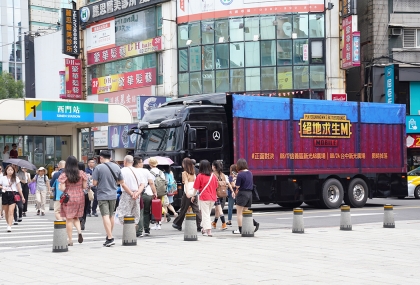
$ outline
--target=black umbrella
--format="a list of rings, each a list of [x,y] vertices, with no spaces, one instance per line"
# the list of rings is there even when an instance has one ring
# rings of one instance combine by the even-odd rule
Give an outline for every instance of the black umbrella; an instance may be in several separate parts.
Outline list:
[[[16,165],[22,168],[26,168],[30,170],[35,170],[37,169],[35,165],[31,163],[26,160],[20,159],[8,159],[3,161],[4,163],[8,163]]]

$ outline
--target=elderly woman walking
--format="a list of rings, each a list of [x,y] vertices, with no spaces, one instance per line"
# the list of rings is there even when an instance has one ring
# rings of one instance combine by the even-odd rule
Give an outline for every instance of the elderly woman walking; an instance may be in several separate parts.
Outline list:
[[[85,201],[84,191],[87,187],[87,177],[84,171],[78,169],[78,160],[73,156],[69,156],[66,161],[65,168],[58,178],[59,185],[59,189],[69,196],[69,202],[61,204],[61,209],[60,216],[66,218],[66,226],[68,238],[68,245],[73,246],[72,235],[73,225],[75,226],[78,232],[78,242],[82,244],[83,240],[81,230],[81,226],[79,218],[83,216]]]
[[[41,215],[44,216],[45,214],[45,207],[47,191],[50,192],[50,186],[48,177],[46,173],[46,169],[44,167],[40,167],[37,171],[37,173],[33,179],[31,180],[36,182],[36,203],[37,215]]]

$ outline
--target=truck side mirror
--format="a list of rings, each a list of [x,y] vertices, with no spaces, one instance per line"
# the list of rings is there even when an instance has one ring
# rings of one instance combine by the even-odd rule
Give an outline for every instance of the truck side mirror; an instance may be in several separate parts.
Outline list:
[[[188,130],[188,142],[191,143],[196,142],[197,138],[197,133],[196,129],[192,128],[191,128],[189,129]]]

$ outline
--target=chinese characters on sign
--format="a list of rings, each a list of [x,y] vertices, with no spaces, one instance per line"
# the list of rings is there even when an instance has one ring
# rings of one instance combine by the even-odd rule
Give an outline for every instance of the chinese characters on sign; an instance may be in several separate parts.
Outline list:
[[[79,106],[60,105],[58,106],[57,107],[57,118],[73,118],[80,119],[80,110]]]
[[[357,1],[355,0],[341,0],[342,4],[341,15],[342,18],[348,17],[348,16],[357,14]]]
[[[86,49],[88,52],[92,50],[97,50],[103,48],[115,46],[115,20],[110,20],[110,21],[99,23],[101,24],[94,25],[90,27],[86,30],[87,32],[87,36],[86,40],[87,44]]]
[[[383,69],[385,69],[384,74],[385,72],[385,77],[384,81],[385,87],[385,93],[386,103],[394,103],[394,64],[387,66]]]
[[[300,120],[299,124],[300,128],[299,132],[301,138],[350,138],[351,134],[351,124],[349,120],[347,120],[346,115],[340,115],[318,114],[304,114],[304,118]]]
[[[411,135],[407,135],[406,142],[407,148],[420,148],[420,135],[416,135],[412,134]]]
[[[332,101],[347,101],[347,94],[345,93],[341,94],[332,94]]]
[[[351,68],[356,66],[360,66],[360,32],[357,32],[357,17],[355,14],[354,16],[350,16],[342,20],[342,27],[343,31],[342,32],[343,36],[342,41],[343,42],[341,58],[342,60],[342,69],[346,69]]]
[[[82,79],[81,81],[82,71],[81,60],[77,59],[65,59],[65,94],[60,94],[60,98],[65,99],[82,99],[82,85],[81,87]]]
[[[62,53],[68,55],[73,56],[77,56],[80,54],[79,45],[79,27],[78,10],[66,9],[62,8],[62,40],[63,40]]]
[[[121,59],[128,57],[145,54],[162,50],[163,49],[161,37],[156,37],[154,38],[129,44],[117,47],[108,48],[103,50],[92,52],[88,52],[88,65],[92,65],[116,60]]]
[[[100,94],[118,91],[131,89],[154,85],[156,84],[156,68],[148,68],[150,69],[139,70],[131,72],[102,77],[92,80],[92,87],[97,86],[97,88],[92,88],[92,94]]]

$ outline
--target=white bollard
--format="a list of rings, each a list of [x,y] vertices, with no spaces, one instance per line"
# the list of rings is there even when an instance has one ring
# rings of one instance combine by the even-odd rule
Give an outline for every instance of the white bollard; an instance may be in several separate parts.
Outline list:
[[[196,241],[198,240],[197,233],[196,218],[196,214],[194,213],[188,213],[187,215],[186,213],[185,224],[184,237],[184,241]]]
[[[385,205],[384,206],[384,216],[383,227],[386,228],[395,228],[395,224],[393,210],[393,205],[387,204]]]
[[[344,206],[341,206],[341,211],[340,226],[340,230],[349,231],[353,230],[352,229],[352,225],[350,211],[350,206],[346,205],[342,205]]]
[[[59,221],[54,221],[53,245],[53,252],[67,252],[68,250],[68,245],[66,229],[66,221],[62,221],[58,220]]]
[[[296,208],[294,209],[293,210],[293,222],[292,233],[304,233],[304,229],[303,214],[303,209],[301,208]]]
[[[135,246],[137,245],[137,241],[135,225],[135,221],[134,216],[124,216],[123,232],[122,243],[123,246]]]
[[[244,211],[243,214],[242,226],[241,235],[243,237],[254,237],[254,234],[255,228],[253,224],[252,211],[250,210],[246,211]]]

